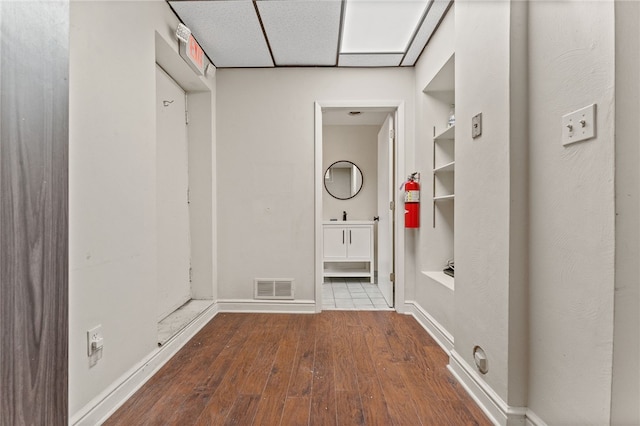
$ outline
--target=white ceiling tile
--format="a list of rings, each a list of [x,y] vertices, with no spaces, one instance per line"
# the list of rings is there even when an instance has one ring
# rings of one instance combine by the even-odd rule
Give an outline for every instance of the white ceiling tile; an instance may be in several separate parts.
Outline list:
[[[339,36],[342,4],[339,0],[315,1],[294,1],[271,0],[267,1],[256,1],[276,64],[280,66],[293,65],[323,65],[332,66],[336,63]]]
[[[393,53],[391,54],[340,54],[339,61],[339,66],[350,67],[384,67],[399,66],[399,65],[404,53]]]
[[[345,0],[344,7],[341,0],[228,0],[189,0],[185,1],[169,0],[171,5],[184,23],[190,28],[204,50],[217,67],[273,67],[275,61],[278,66],[334,66],[340,35],[341,18],[349,26],[355,28],[356,37],[347,29],[343,31],[338,66],[353,67],[413,66],[453,0]],[[269,38],[268,45],[263,32],[263,27]],[[385,33],[389,28],[396,32]],[[258,20],[257,7],[261,16]],[[422,28],[416,28],[422,22]],[[414,42],[408,45],[414,36]]]
[[[248,0],[242,1],[170,1],[171,5],[183,21],[191,30],[194,36],[217,67],[270,67],[274,65],[258,19],[252,1]]]
[[[423,50],[426,44],[442,19],[452,1],[454,0],[433,0],[425,19],[414,39],[414,41],[407,51],[407,53],[402,63],[403,66],[414,66],[416,62]]]
[[[404,52],[411,40],[412,36],[424,13],[428,0],[347,0],[345,11],[344,26],[341,47],[341,53],[367,53],[380,52],[391,53]]]

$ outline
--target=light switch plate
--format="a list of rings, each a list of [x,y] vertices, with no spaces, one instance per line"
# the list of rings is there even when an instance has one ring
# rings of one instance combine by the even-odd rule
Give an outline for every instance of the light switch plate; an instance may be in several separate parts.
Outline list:
[[[476,138],[480,136],[482,133],[482,113],[480,113],[472,117],[472,138]]]
[[[595,138],[596,134],[596,104],[593,104],[581,109],[565,115],[562,118],[562,144],[565,146],[577,142]]]

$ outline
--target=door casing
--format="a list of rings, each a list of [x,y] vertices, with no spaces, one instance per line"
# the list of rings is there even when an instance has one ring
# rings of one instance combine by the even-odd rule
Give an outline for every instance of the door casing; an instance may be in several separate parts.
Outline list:
[[[388,108],[395,111],[396,142],[394,147],[395,181],[400,182],[405,174],[404,154],[405,144],[405,101],[394,100],[372,101],[355,100],[351,101],[315,101],[315,136],[314,140],[315,146],[315,166],[314,170],[315,194],[315,281],[316,285],[315,296],[316,312],[322,312],[322,286],[323,282],[322,273],[323,264],[322,259],[322,197],[323,185],[322,178],[323,174],[322,165],[323,151],[322,116],[323,110],[334,108],[353,108],[359,110],[369,108]],[[395,206],[394,213],[394,238],[395,254],[394,258],[395,282],[394,304],[396,312],[405,313],[405,270],[404,265],[405,253],[404,249],[405,243],[404,233],[399,228],[403,222],[402,217],[403,209],[399,208],[402,204],[401,193],[397,192],[394,198]]]

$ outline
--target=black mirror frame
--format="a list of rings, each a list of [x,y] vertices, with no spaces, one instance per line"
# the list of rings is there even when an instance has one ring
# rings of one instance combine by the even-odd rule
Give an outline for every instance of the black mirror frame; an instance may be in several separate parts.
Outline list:
[[[348,200],[353,198],[361,192],[364,185],[364,175],[361,169],[354,163],[350,161],[346,160],[340,160],[331,164],[324,172],[323,177],[323,184],[325,189],[329,195],[336,199],[341,200]],[[361,184],[357,192],[349,197],[344,198],[338,197],[331,193],[327,187],[326,183],[326,179],[324,177],[329,170],[335,165],[339,163],[345,163],[345,162],[353,165],[359,172],[361,176]]]

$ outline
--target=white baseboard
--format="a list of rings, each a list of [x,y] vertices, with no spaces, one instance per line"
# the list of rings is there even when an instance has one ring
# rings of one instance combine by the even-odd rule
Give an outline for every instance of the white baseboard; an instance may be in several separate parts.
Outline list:
[[[412,315],[425,330],[430,334],[447,354],[450,354],[454,346],[454,339],[452,335],[437,321],[416,302],[414,301],[405,301],[405,313]]]
[[[486,383],[474,369],[453,349],[450,354],[450,362],[448,368],[468,393],[485,413],[494,424],[502,426],[525,426],[525,423],[527,411],[527,407],[511,407],[490,387]]]
[[[203,327],[218,313],[218,306],[214,303],[197,317],[192,322],[170,339],[161,347],[155,350],[112,384],[100,394],[71,417],[70,424],[76,426],[93,426],[102,424],[167,362]]]
[[[219,312],[232,312],[255,313],[316,313],[316,302],[313,300],[294,300],[290,301],[276,300],[271,301],[267,300],[241,299],[222,299],[217,302]]]
[[[294,301],[232,300],[218,300],[175,336],[123,375],[104,391],[71,417],[70,424],[74,426],[89,426],[100,425],[110,416],[167,362],[203,327],[219,312],[276,313],[316,313],[316,302],[311,300]],[[448,368],[469,394],[494,424],[502,426],[547,426],[547,424],[530,410],[522,407],[510,407],[483,381],[479,375],[453,348],[453,336],[419,305],[413,301],[406,301],[407,314],[413,315],[422,326],[450,356],[450,363]]]
[[[545,422],[532,411],[529,409],[527,409],[526,416],[526,425],[529,426],[548,426],[546,422]]]

